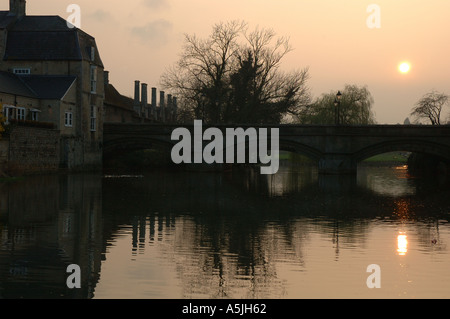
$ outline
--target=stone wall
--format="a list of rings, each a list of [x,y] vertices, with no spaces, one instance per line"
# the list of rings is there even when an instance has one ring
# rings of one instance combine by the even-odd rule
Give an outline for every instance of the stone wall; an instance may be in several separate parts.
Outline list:
[[[9,154],[9,140],[4,138],[0,139],[0,178],[6,176],[7,165]],[[0,197],[0,211],[2,202],[1,204],[2,199]]]
[[[8,161],[9,149],[9,140],[7,139],[0,139],[0,165],[2,165]]]
[[[9,154],[8,173],[15,175],[55,171],[59,169],[60,165],[60,138],[59,131],[55,130],[21,126],[16,126],[11,132],[9,139]]]

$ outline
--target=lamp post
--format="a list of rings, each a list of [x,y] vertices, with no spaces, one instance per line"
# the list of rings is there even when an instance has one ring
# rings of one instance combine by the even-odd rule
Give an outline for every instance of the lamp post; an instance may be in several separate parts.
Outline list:
[[[338,92],[335,99],[334,104],[336,108],[335,111],[335,121],[336,125],[340,125],[340,107],[342,94],[339,90]]]

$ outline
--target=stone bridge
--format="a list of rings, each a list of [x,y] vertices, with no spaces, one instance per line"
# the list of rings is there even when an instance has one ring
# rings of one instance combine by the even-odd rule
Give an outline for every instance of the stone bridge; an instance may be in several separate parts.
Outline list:
[[[279,128],[280,149],[306,155],[318,162],[319,172],[325,174],[356,174],[358,162],[378,154],[394,151],[405,151],[430,154],[450,161],[450,126],[404,125],[329,126],[279,125],[258,126],[242,125],[214,125],[224,132],[226,128],[268,128],[269,133],[271,128]],[[171,135],[173,130],[179,127],[187,128],[193,135],[194,125],[135,124],[106,123],[104,127],[104,142],[103,147],[105,156],[116,152],[155,148],[167,148],[169,152],[178,141],[171,141]],[[203,131],[210,126],[203,125]]]

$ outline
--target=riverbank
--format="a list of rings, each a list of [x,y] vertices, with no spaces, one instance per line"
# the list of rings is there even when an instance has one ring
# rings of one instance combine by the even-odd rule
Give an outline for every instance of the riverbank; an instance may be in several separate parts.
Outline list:
[[[103,168],[98,171],[103,172],[122,172],[133,173],[151,170],[168,169],[166,168],[177,169],[181,167],[174,164],[171,160],[170,155],[166,152],[155,150],[143,150],[121,154],[117,154],[114,158],[104,159],[104,163]],[[383,167],[394,167],[402,165],[407,165],[411,153],[403,152],[393,152],[376,155],[359,163],[360,166]],[[313,160],[303,155],[287,152],[280,152],[280,163],[300,165],[316,165]],[[51,173],[47,171],[43,171],[39,173],[23,174],[14,172],[19,174],[8,174],[9,172],[4,170],[5,174],[0,176],[0,182],[14,181],[29,175],[44,174]],[[67,169],[58,169],[60,170],[50,172],[55,174],[68,173]]]
[[[382,166],[386,167],[390,167],[402,165],[408,165],[408,160],[411,153],[405,152],[392,152],[380,154],[362,161],[359,165],[366,166],[373,166],[378,167]]]
[[[0,177],[0,183],[7,183],[19,181],[25,179],[25,176],[18,176],[16,177]]]

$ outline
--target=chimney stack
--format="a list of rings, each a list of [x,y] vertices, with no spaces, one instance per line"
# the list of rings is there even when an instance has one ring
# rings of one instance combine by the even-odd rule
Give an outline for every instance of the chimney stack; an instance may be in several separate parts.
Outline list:
[[[20,18],[26,15],[26,0],[10,0],[10,10],[9,15],[15,16],[18,18]]]
[[[173,110],[172,107],[173,109],[172,100],[172,96],[173,95],[169,94],[167,96],[167,119],[170,121],[168,122],[172,121],[172,114]]]
[[[153,87],[152,89],[151,104],[151,115],[155,115],[154,116],[155,121],[157,118],[157,88]]]
[[[148,117],[147,113],[148,109],[148,96],[147,85],[146,83],[142,83],[142,104],[141,113],[144,117]]]
[[[164,91],[160,91],[160,118],[163,123],[165,122],[165,93]]]
[[[109,85],[109,71],[104,71],[104,84],[105,86]]]
[[[140,81],[136,80],[135,82],[135,86],[134,103],[134,109],[136,113],[140,114]]]

